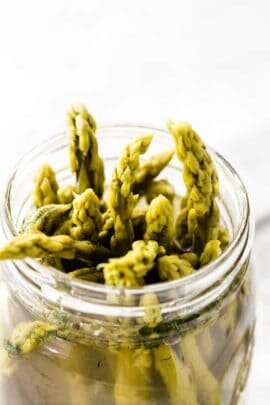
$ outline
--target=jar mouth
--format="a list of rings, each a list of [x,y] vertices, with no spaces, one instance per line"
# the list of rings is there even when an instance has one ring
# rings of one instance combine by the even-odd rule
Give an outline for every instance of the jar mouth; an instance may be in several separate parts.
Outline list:
[[[85,298],[87,294],[97,297],[105,297],[111,294],[118,296],[127,296],[139,297],[144,294],[154,293],[161,297],[168,296],[172,290],[177,291],[177,295],[180,300],[190,295],[197,295],[198,291],[203,291],[207,285],[219,282],[228,271],[228,260],[232,258],[235,251],[242,244],[242,255],[246,258],[250,250],[254,231],[254,222],[251,215],[249,199],[245,186],[235,170],[219,153],[215,152],[212,148],[208,149],[219,169],[224,170],[232,182],[239,205],[241,219],[229,245],[223,253],[216,259],[189,276],[177,280],[157,283],[148,285],[138,288],[130,288],[110,286],[82,280],[77,280],[65,273],[51,267],[45,266],[35,259],[26,259],[22,261],[12,261],[16,266],[25,264],[21,267],[30,268],[35,282],[44,288],[56,287],[80,296]],[[54,149],[63,147],[63,142],[67,143],[64,133],[61,133],[46,140],[34,147],[20,159],[9,178],[2,205],[3,216],[2,225],[5,237],[9,239],[19,234],[12,214],[11,203],[13,184],[17,174],[21,172],[32,159],[41,154],[44,148],[49,148]],[[124,134],[126,130],[135,130],[147,132],[158,132],[168,137],[167,129],[145,124],[116,123],[112,124],[100,125],[97,130],[98,140],[107,137],[111,130]],[[177,168],[180,172],[181,167],[180,162]]]

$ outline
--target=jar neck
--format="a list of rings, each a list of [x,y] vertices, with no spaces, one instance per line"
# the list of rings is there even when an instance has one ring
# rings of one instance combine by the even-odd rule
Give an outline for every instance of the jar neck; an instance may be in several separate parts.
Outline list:
[[[199,315],[204,323],[215,309],[215,305],[231,294],[240,286],[247,267],[253,236],[253,220],[250,214],[248,198],[243,184],[231,166],[219,155],[211,151],[221,178],[220,182],[225,185],[220,197],[221,213],[224,223],[231,230],[232,242],[220,257],[190,276],[178,280],[150,285],[137,289],[129,289],[100,285],[95,283],[73,279],[67,274],[43,265],[36,260],[29,259],[5,262],[3,266],[5,278],[16,296],[33,316],[55,322],[63,322],[63,313],[87,335],[98,336],[106,338],[109,330],[115,331],[122,323],[130,325],[127,333],[131,336],[140,334],[140,330],[147,335],[148,325],[144,317],[149,308],[139,305],[146,294],[155,294],[159,304],[157,308],[163,320],[164,330],[169,331],[171,321],[179,328],[188,328]],[[1,225],[5,239],[11,239],[16,232],[19,217],[24,215],[24,209],[13,208],[16,189],[24,181],[29,183],[29,175],[24,179],[23,174],[31,171],[31,163],[36,157],[44,154],[45,149],[49,157],[62,149],[66,154],[66,137],[61,134],[32,150],[19,164],[10,179],[2,207]],[[108,133],[112,134],[114,130],[118,133],[122,131],[126,133],[153,132],[157,133],[159,148],[168,143],[166,132],[160,129],[137,126],[119,126],[100,127],[99,142],[108,143]],[[233,209],[239,213],[235,221],[231,218]],[[120,334],[126,334],[123,327]],[[172,162],[172,169],[177,162]],[[121,145],[124,139],[120,137]],[[24,194],[23,202],[27,198]],[[63,169],[57,171],[63,173]]]

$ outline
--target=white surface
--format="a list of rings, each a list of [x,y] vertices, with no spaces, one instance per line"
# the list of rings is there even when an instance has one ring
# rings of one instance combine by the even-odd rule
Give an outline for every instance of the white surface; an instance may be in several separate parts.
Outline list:
[[[205,0],[174,1],[142,0],[131,1],[107,0],[79,0],[15,1],[10,0],[1,3],[0,24],[0,114],[0,158],[1,188],[9,171],[19,155],[31,145],[63,128],[64,112],[71,101],[81,101],[86,103],[99,121],[144,121],[161,125],[168,118],[189,120],[210,144],[229,158],[245,179],[253,198],[257,217],[262,217],[270,208],[269,156],[270,112],[269,96],[270,92],[270,4],[268,0],[229,0],[225,1]],[[255,361],[256,369],[251,378],[252,386],[249,404],[268,404],[268,376],[264,361],[269,354],[268,348],[262,347]],[[261,318],[267,316],[260,303],[259,308]]]

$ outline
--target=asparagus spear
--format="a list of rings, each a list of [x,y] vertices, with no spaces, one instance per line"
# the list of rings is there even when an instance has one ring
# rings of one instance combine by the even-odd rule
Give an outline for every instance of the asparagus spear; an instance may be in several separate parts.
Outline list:
[[[5,341],[4,345],[6,350],[10,356],[24,355],[29,353],[36,349],[44,343],[48,338],[52,336],[56,336],[57,332],[57,326],[46,322],[38,321],[33,322],[27,322],[21,323],[17,326],[10,339]]]
[[[161,245],[165,247],[170,246],[173,240],[174,235],[173,212],[173,208],[171,202],[165,197],[159,194],[151,203],[147,211],[145,216],[146,222],[146,231],[144,237],[145,240],[155,240]]]
[[[115,386],[114,393],[116,405],[124,405],[128,403],[136,405],[137,403],[144,404],[155,404],[155,400],[154,395],[155,393],[153,375],[153,361],[152,350],[143,348],[144,347],[136,348],[131,346],[121,348],[118,354],[117,359]],[[156,299],[154,295],[147,294],[142,297],[140,305],[146,306],[146,310],[144,320],[152,325],[160,321],[160,312],[156,305]],[[152,305],[153,303],[155,306],[154,311]]]
[[[77,105],[72,105],[69,110],[67,116],[67,132],[70,138],[69,153],[71,172],[76,174],[77,188],[77,192],[80,194],[88,188],[92,188],[94,190],[98,197],[102,197],[104,185],[104,169],[103,162],[98,153],[98,146],[95,134],[96,128],[96,124],[94,119],[83,105],[79,104]]]
[[[169,120],[168,128],[175,140],[176,146],[176,152],[179,159],[184,164],[183,173],[183,178],[187,188],[187,192],[182,206],[183,210],[177,220],[177,233],[178,239],[184,243],[195,238],[195,245],[204,245],[204,240],[201,240],[205,230],[205,219],[210,212],[219,189],[218,178],[213,162],[206,149],[206,147],[200,138],[188,123],[175,123]]]
[[[105,282],[106,284],[119,286],[132,287],[140,286],[144,284],[144,277],[155,265],[157,257],[162,251],[162,249],[156,241],[137,241],[132,244],[132,249],[126,255],[119,258],[111,258],[108,263],[101,264],[97,267],[103,269]]]
[[[68,259],[81,258],[95,256],[99,256],[104,257],[108,256],[109,252],[107,249],[101,246],[95,245],[88,241],[77,241],[66,235],[48,236],[41,232],[37,232],[33,233],[28,233],[22,234],[16,237],[0,249],[0,260],[21,259],[28,257],[35,258],[40,258],[50,256],[57,258],[63,258]]]
[[[103,226],[101,230],[98,235],[98,239],[102,242],[108,242],[108,244],[110,244],[110,240],[113,234],[114,228],[114,220],[112,216],[111,211],[112,210],[108,209],[102,214],[102,218]]]
[[[52,235],[59,226],[66,218],[71,209],[71,204],[49,204],[41,207],[30,217],[25,221],[20,233],[41,231],[47,235]]]
[[[26,233],[31,234],[40,231],[48,236],[55,235],[61,230],[63,234],[65,233],[69,233],[69,225],[67,230],[65,230],[66,224],[69,223],[68,217],[70,213],[71,208],[71,204],[50,204],[39,208],[34,215],[27,219],[23,225],[20,233]],[[45,256],[45,254],[42,258],[43,263],[56,268],[64,272],[64,268],[62,263],[61,258],[49,255]]]
[[[209,240],[211,241],[207,242],[200,257],[200,263],[202,266],[205,265],[209,263],[218,257],[222,253],[221,246],[220,248],[221,242],[218,240]]]
[[[116,168],[114,172],[110,189],[109,200],[109,205],[110,213],[113,219],[114,225],[114,234],[111,240],[111,247],[118,252],[123,252],[128,250],[134,237],[134,233],[132,225],[132,212],[138,199],[138,197],[134,195],[132,191],[134,180],[139,168],[139,158],[142,153],[145,153],[152,140],[153,135],[149,134],[135,139],[122,150]]]
[[[40,169],[36,175],[34,182],[33,196],[33,200],[35,207],[39,208],[45,205],[50,204],[54,204],[59,203],[57,193],[59,187],[56,178],[55,174],[52,168],[48,164],[44,164]]]
[[[215,405],[220,404],[221,399],[218,383],[207,366],[196,344],[195,337],[191,332],[185,336],[183,336],[180,342],[180,347],[185,359],[191,367],[195,378],[195,383],[197,386],[199,398],[199,403],[203,405]],[[192,273],[194,272],[194,270],[190,263],[186,260],[182,259],[175,255],[168,256],[164,256],[158,259],[158,268],[159,274],[162,280],[173,280]],[[206,402],[207,397],[209,402]],[[212,339],[208,342],[211,343]]]
[[[191,370],[184,362],[179,359],[171,347],[163,344],[153,349],[154,361],[155,367],[159,372],[167,388],[170,399],[170,405],[198,405],[197,396],[196,387]]]
[[[197,255],[193,252],[188,252],[181,254],[179,257],[184,260],[190,263],[193,268],[196,269],[198,267],[199,263],[199,259]]]
[[[165,196],[168,200],[172,202],[175,196],[175,192],[174,189],[167,179],[162,179],[160,180],[156,180],[149,182],[146,186],[144,190],[144,194],[148,203],[150,204],[152,200],[161,194],[161,195]]]
[[[67,185],[65,186],[59,187],[59,188],[57,192],[58,199],[60,204],[71,204],[75,196],[76,188],[75,186],[71,185]]]
[[[119,353],[117,360],[115,385],[114,389],[115,405],[122,405],[131,404],[135,405],[140,404],[151,404],[153,396],[153,386],[151,380],[151,373],[152,361],[151,350],[147,349],[122,348]]]
[[[192,373],[190,368],[185,364],[184,360],[177,356],[172,347],[164,343],[160,343],[157,347],[152,349],[152,355],[156,371],[159,373],[168,392],[171,405],[181,404],[186,405],[198,405],[197,398],[196,387],[194,384]],[[153,327],[157,325],[161,322],[162,318],[160,310],[159,302],[155,294],[145,294],[141,300],[141,305],[145,305],[145,312],[144,321],[148,326]]]
[[[190,365],[193,371],[194,376],[198,391],[198,397],[200,405],[221,405],[221,391],[218,382],[208,368],[200,352],[196,343],[195,336],[191,333],[182,337],[180,344],[181,349],[183,354],[187,361]]]
[[[69,275],[73,277],[74,278],[78,278],[84,280],[95,282],[99,282],[103,283],[104,281],[103,273],[101,271],[97,271],[95,267],[87,267],[83,268],[80,268],[69,273]]]
[[[145,311],[144,314],[144,322],[150,327],[154,327],[159,324],[162,320],[162,317],[160,309],[160,305],[157,297],[156,294],[152,293],[147,293],[142,296],[140,300],[140,306],[143,306]]]
[[[143,193],[144,195],[146,185],[157,176],[159,175],[162,170],[166,167],[171,160],[173,156],[175,151],[174,150],[169,150],[153,156],[149,159],[143,163],[141,165],[135,177],[134,184],[134,192],[139,194]]]
[[[92,189],[86,189],[84,192],[76,197],[73,202],[72,221],[72,226],[70,230],[70,234],[74,239],[81,240],[87,239],[93,242],[97,242],[98,236],[103,224],[102,214],[100,212],[99,200],[98,198]]]
[[[192,266],[189,261],[180,258],[179,256],[175,255],[166,255],[161,257],[160,257],[157,264],[159,276],[161,280],[175,280],[181,277],[183,277],[193,273],[195,270]]]
[[[221,241],[220,242],[220,246],[222,251],[228,246],[229,242],[229,235],[228,230],[221,226],[220,223],[220,212],[218,206],[216,202],[214,202],[212,206],[211,210],[207,218],[206,225],[206,241],[217,240]]]

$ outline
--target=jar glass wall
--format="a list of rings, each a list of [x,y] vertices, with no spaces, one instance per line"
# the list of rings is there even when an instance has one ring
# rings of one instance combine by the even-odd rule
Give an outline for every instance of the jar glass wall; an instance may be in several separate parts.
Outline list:
[[[240,393],[245,391],[252,350],[254,326],[254,284],[249,261],[253,232],[253,225],[245,188],[236,173],[222,157],[210,150],[219,174],[221,186],[219,204],[222,220],[230,232],[232,242],[220,257],[190,276],[175,281],[154,284],[138,289],[126,289],[95,284],[90,282],[71,279],[68,275],[30,259],[1,263],[1,309],[0,328],[2,364],[0,382],[0,404],[5,405],[11,403],[15,405],[38,404],[54,405],[121,404],[204,404],[237,404]],[[32,209],[31,200],[32,178],[39,166],[46,161],[55,168],[59,182],[66,185],[72,181],[68,173],[67,140],[63,133],[32,149],[19,163],[10,179],[2,207],[1,220],[4,239],[9,239],[17,233],[26,217]],[[149,132],[155,132],[151,153],[157,153],[168,148],[172,141],[166,131],[141,125],[113,125],[101,127],[97,133],[101,155],[105,158],[106,178],[110,178],[121,148],[134,136]],[[4,346],[6,341],[21,323],[38,320],[45,321],[57,326],[54,333],[36,350],[24,356],[7,357]],[[175,158],[162,174],[174,185],[177,194],[182,195],[184,190],[179,162]]]

